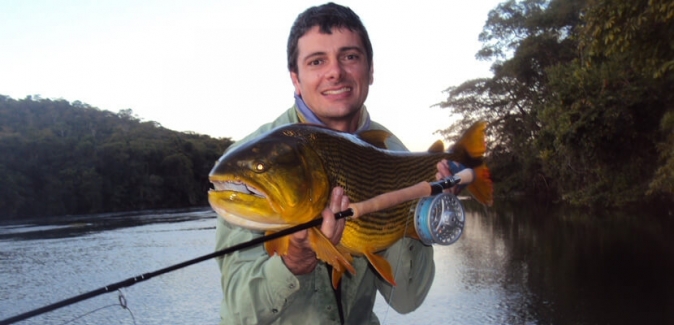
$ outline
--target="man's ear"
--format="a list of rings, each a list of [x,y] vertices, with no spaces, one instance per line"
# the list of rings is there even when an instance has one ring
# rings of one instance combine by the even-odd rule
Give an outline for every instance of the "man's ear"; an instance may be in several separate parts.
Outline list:
[[[370,67],[369,76],[369,85],[372,85],[374,80],[374,69],[373,62]]]
[[[300,83],[298,75],[298,73],[294,72],[290,72],[290,74],[291,80],[295,89],[295,94],[301,96]]]

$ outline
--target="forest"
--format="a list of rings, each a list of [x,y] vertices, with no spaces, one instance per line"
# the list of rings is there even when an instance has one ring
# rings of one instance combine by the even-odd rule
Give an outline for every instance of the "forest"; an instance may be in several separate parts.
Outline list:
[[[51,100],[32,96],[19,100],[0,95],[0,188],[0,219],[37,217],[153,209],[180,208],[208,205],[206,194],[209,188],[207,177],[216,160],[232,142],[229,138],[217,139],[203,135],[171,131],[152,121],[142,121],[129,109],[114,113],[96,108],[77,101],[70,103],[64,100]]]
[[[437,105],[460,117],[459,121],[441,131],[446,138],[454,139],[458,132],[474,121],[482,119],[489,122],[489,162],[498,195],[522,194],[584,207],[605,208],[620,208],[642,204],[664,204],[670,207],[674,197],[674,0],[511,0],[500,4],[489,13],[479,39],[482,45],[475,58],[492,62],[492,77],[469,80],[446,89],[447,99]]]
[[[512,0],[501,3],[489,13],[479,40],[483,44],[475,58],[492,62],[492,77],[475,79],[447,88],[447,98],[435,106],[461,118],[440,132],[447,140],[454,141],[460,132],[476,120],[488,121],[488,162],[498,197],[522,195],[548,201],[586,207],[609,209],[645,204],[674,205],[674,0]],[[200,206],[207,206],[208,173],[216,160],[232,142],[229,138],[216,139],[205,135],[172,131],[153,121],[142,121],[130,109],[113,113],[76,101],[72,103],[33,96],[18,100],[0,95],[0,219]]]

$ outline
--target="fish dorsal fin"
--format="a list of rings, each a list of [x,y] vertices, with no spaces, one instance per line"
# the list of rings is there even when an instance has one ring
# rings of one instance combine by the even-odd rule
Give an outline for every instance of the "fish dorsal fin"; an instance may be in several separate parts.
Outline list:
[[[360,139],[378,148],[383,149],[388,149],[386,144],[386,140],[391,137],[391,133],[381,130],[368,130],[357,133],[357,137]]]
[[[435,141],[428,150],[429,153],[437,153],[444,152],[444,143],[440,140]]]

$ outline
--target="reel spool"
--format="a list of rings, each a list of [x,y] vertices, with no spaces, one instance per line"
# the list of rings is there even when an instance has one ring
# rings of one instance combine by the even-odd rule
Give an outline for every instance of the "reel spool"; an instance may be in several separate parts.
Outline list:
[[[429,245],[434,244],[445,245],[451,245],[459,239],[463,232],[465,221],[465,214],[464,209],[460,201],[455,195],[448,193],[442,193],[435,196],[425,197],[420,199],[415,210],[414,222],[417,233],[424,244]]]

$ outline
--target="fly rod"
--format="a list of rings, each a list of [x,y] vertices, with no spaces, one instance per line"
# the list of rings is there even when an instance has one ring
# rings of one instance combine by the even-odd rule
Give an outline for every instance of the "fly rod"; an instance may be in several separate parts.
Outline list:
[[[0,321],[0,325],[8,325],[64,307],[75,303],[137,284],[148,280],[156,276],[177,270],[206,260],[225,255],[294,233],[298,231],[322,225],[323,217],[264,236],[259,237],[209,254],[151,272],[146,273],[115,283],[42,307]],[[368,200],[351,204],[348,209],[334,214],[337,220],[349,217],[357,218],[365,214],[388,208],[409,200],[418,199],[426,196],[438,194],[444,190],[450,188],[455,185],[469,183],[473,177],[471,169],[465,169],[454,176],[433,183],[423,182],[406,188],[382,194]]]

